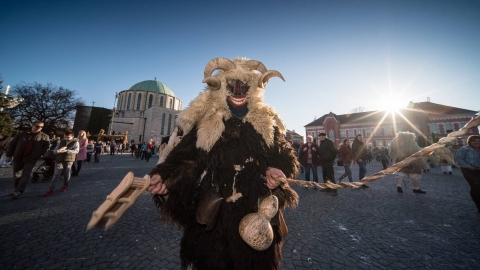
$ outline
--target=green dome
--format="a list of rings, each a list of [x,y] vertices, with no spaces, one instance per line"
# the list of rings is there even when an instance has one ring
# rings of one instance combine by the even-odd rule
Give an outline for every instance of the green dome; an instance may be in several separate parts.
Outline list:
[[[137,83],[130,88],[129,90],[140,90],[154,92],[169,95],[175,97],[175,95],[171,89],[162,83],[158,81],[154,80],[146,80],[141,82]]]

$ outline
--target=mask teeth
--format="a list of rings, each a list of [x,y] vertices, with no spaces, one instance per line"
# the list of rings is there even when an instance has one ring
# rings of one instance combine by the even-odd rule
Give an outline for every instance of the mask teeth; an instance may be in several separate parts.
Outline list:
[[[245,99],[246,99],[245,97],[241,98],[235,98],[231,96],[230,95],[230,100],[237,105],[242,105],[240,104],[244,103]]]

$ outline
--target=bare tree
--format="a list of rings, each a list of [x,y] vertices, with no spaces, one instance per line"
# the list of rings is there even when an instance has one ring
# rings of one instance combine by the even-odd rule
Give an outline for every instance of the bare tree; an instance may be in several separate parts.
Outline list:
[[[357,113],[365,111],[365,107],[361,106],[354,108],[349,111],[352,113]]]
[[[85,105],[81,99],[76,97],[76,91],[61,87],[55,86],[50,83],[43,85],[36,82],[31,84],[24,83],[13,86],[11,93],[25,100],[16,107],[8,110],[14,121],[15,127],[20,129],[25,128],[29,128],[34,121],[39,120],[43,121],[45,124],[44,132],[53,132],[59,129],[63,129],[71,126],[73,122],[77,105]]]
[[[0,109],[1,107],[0,114],[0,137],[7,136],[9,136],[13,134],[13,126],[12,121],[8,113],[6,113],[3,109],[8,107],[8,106],[11,102],[11,100],[4,93],[0,93]],[[0,92],[3,88],[3,78],[0,73]]]

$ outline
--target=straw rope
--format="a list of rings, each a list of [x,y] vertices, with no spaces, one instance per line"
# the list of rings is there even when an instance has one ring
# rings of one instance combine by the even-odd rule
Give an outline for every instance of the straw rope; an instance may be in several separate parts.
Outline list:
[[[473,118],[463,127],[457,131],[452,132],[447,135],[447,137],[442,138],[436,143],[424,148],[401,161],[396,163],[384,170],[383,170],[364,178],[357,182],[348,182],[335,184],[329,181],[325,183],[308,182],[303,180],[289,179],[282,178],[277,180],[285,183],[298,185],[310,188],[318,188],[323,189],[328,188],[332,189],[351,188],[359,188],[368,183],[376,181],[388,175],[393,174],[405,167],[417,159],[429,156],[435,150],[445,146],[445,145],[454,141],[459,137],[467,135],[470,129],[480,125],[480,116]]]

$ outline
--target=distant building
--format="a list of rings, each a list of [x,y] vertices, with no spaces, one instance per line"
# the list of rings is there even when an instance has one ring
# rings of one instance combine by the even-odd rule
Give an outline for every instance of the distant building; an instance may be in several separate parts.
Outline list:
[[[302,144],[304,143],[304,137],[295,132],[295,130],[291,130],[293,131],[287,129],[285,138],[287,139],[285,140],[291,140],[295,143]]]
[[[100,107],[88,106],[76,106],[76,113],[74,121],[73,130],[76,136],[81,129],[93,135],[99,134],[100,129],[104,129],[104,131],[107,131],[110,123],[111,122],[112,110]]]
[[[315,139],[322,132],[326,133],[328,138],[332,140],[335,144],[337,148],[343,140],[347,138],[351,140],[358,134],[362,134],[364,138],[368,142],[369,146],[378,147],[388,147],[398,131],[409,131],[417,134],[417,140],[420,146],[425,146],[431,144],[432,139],[444,137],[450,132],[458,130],[477,114],[477,111],[470,110],[443,105],[430,102],[422,102],[416,103],[410,102],[406,108],[395,111],[374,111],[337,115],[332,112],[326,114],[305,126],[306,135],[312,135]],[[456,144],[461,145],[466,145],[466,139],[468,135],[458,139]],[[471,128],[469,135],[479,134],[478,128]]]
[[[141,141],[145,141],[151,138],[157,140],[172,133],[176,118],[182,109],[182,101],[176,97],[172,90],[162,83],[155,80],[147,80],[135,84],[127,90],[124,90],[118,93],[116,108],[110,131],[114,131],[116,134],[128,131],[130,140]]]

